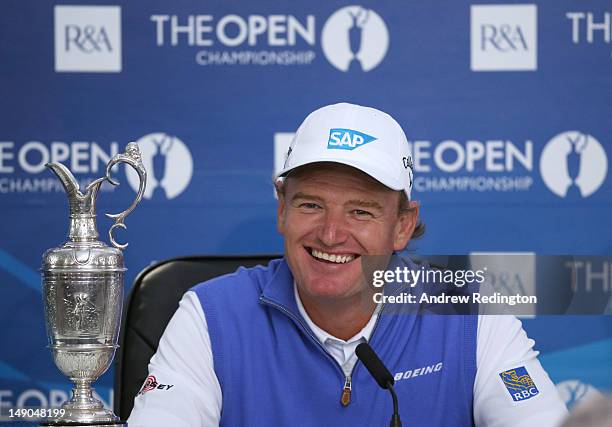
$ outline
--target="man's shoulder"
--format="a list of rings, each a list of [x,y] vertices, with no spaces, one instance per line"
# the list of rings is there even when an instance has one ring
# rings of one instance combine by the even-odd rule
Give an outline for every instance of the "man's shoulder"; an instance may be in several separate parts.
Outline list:
[[[248,267],[241,266],[235,272],[219,276],[201,283],[189,289],[201,298],[204,296],[230,296],[239,294],[244,295],[250,293],[260,294],[265,286],[275,275],[278,270],[285,263],[284,259],[275,259],[270,261],[266,266],[258,265],[254,267]]]

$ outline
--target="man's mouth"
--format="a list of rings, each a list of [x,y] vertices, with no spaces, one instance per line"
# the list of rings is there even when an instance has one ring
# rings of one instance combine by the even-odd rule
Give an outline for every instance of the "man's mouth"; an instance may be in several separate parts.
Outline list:
[[[336,264],[344,264],[348,263],[352,261],[360,255],[348,253],[341,253],[335,254],[329,253],[312,248],[306,248],[312,257],[319,261]]]

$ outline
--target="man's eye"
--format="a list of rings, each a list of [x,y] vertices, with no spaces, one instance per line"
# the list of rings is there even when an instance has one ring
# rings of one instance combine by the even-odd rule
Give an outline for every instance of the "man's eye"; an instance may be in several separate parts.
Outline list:
[[[364,210],[358,209],[353,210],[353,212],[356,216],[363,217],[372,217],[373,215],[372,213]]]
[[[310,209],[316,209],[320,208],[320,206],[314,203],[302,203],[298,206],[301,208]]]

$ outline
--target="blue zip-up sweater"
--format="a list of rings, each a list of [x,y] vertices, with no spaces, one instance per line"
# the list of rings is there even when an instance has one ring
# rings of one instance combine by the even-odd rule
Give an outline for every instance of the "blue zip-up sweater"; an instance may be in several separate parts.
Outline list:
[[[267,267],[240,268],[237,272],[208,281],[193,288],[203,307],[211,341],[215,372],[222,390],[221,426],[388,426],[392,411],[390,394],[379,387],[362,364],[358,361],[350,377],[352,388],[350,403],[346,406],[341,405],[341,396],[347,380],[341,368],[316,338],[299,313],[293,293],[293,277],[286,261],[282,259],[271,261]],[[412,371],[396,383],[400,415],[405,426],[473,426],[473,387],[476,371],[476,346],[477,316],[445,316],[385,315],[384,307],[369,342],[393,375]]]

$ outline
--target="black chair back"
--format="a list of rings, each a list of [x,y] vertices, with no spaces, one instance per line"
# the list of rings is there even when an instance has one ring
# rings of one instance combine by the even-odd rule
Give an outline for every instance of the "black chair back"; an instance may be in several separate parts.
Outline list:
[[[233,272],[240,266],[252,267],[259,264],[264,265],[281,255],[255,255],[253,256],[194,256],[177,258],[155,263],[142,271],[136,279],[124,308],[124,312],[119,347],[115,358],[114,403],[114,411],[122,419],[127,419],[133,407],[133,400],[148,375],[148,363],[156,351],[161,337],[169,321],[176,310],[184,293],[196,284],[224,274]]]

